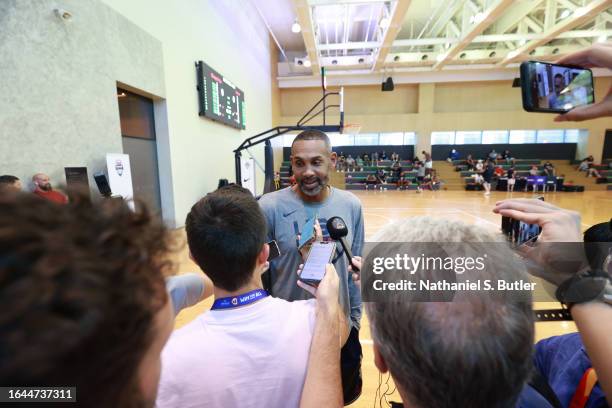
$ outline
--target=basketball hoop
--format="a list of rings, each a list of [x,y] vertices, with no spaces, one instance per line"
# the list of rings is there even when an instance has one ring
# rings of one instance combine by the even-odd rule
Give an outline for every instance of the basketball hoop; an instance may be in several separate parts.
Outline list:
[[[345,124],[341,130],[342,135],[343,134],[350,134],[354,135],[359,134],[359,133],[361,129],[361,125],[359,124]]]

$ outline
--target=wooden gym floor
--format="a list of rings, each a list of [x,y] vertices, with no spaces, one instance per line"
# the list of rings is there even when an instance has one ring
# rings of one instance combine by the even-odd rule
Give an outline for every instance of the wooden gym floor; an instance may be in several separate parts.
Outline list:
[[[500,217],[492,212],[495,202],[507,198],[535,197],[532,193],[512,193],[494,192],[486,198],[482,192],[470,191],[442,191],[434,192],[428,191],[418,194],[413,191],[355,191],[356,196],[362,201],[365,223],[366,240],[388,222],[406,217],[417,216],[427,216],[450,219],[455,219],[479,225],[493,231],[499,231],[501,221]],[[582,226],[584,230],[594,224],[610,220],[612,216],[612,191],[589,191],[582,193],[544,193],[546,201],[564,208],[575,210],[582,214]],[[380,395],[376,397],[379,381],[379,374],[373,362],[372,343],[367,318],[364,312],[360,337],[364,353],[363,366],[364,387],[362,396],[351,407],[361,408],[376,406],[380,406]],[[536,326],[536,340],[552,336],[576,331],[575,325],[570,322],[538,322]],[[177,316],[175,327],[179,328],[210,308],[213,299],[209,299],[190,308],[184,310]],[[180,252],[175,255],[179,266],[179,273],[198,271],[197,267],[188,257],[187,249],[184,245]],[[553,302],[540,302],[535,305],[536,309],[557,308],[560,304]],[[382,391],[392,391],[394,387],[390,379],[389,386],[385,385],[387,374],[382,379]],[[389,401],[400,401],[399,393],[395,392],[385,398]],[[184,237],[184,229],[176,231]],[[383,398],[381,406],[386,406]]]

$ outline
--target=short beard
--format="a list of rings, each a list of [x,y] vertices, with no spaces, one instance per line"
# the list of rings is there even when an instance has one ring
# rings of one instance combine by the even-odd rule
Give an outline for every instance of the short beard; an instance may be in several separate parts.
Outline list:
[[[319,178],[317,178],[317,180],[319,184],[318,186],[311,190],[306,189],[303,184],[304,184],[303,180],[302,179],[299,183],[299,187],[303,194],[310,197],[314,197],[320,194],[322,190],[326,187],[328,179],[323,180]]]
[[[47,192],[52,190],[52,186],[49,184],[44,184],[38,187],[43,191],[47,191]]]

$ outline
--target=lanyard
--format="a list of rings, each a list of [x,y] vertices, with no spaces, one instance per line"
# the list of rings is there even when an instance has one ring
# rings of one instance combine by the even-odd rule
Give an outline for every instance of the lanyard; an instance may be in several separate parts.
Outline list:
[[[262,289],[258,289],[233,297],[228,297],[222,298],[215,300],[210,310],[229,309],[246,305],[250,304],[256,301],[266,297],[269,295],[268,292]]]

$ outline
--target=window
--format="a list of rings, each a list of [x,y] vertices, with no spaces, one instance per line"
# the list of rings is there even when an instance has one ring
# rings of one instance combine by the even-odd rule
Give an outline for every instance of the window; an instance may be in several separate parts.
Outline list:
[[[401,132],[397,132],[393,133],[380,133],[379,138],[379,144],[382,145],[403,145],[404,134]]]
[[[354,143],[355,135],[351,134],[329,133],[328,133],[332,146],[350,146],[354,145]]]
[[[455,144],[459,145],[460,144],[481,144],[481,137],[482,131],[457,131],[455,138]]]
[[[537,130],[537,143],[563,143],[564,139],[564,130],[560,129],[556,130]]]
[[[354,138],[354,144],[359,146],[372,145],[378,145],[379,137],[378,133],[365,133],[363,134],[356,134]]]
[[[414,132],[405,132],[404,135],[404,145],[416,145],[416,133]]]
[[[507,144],[509,139],[508,132],[507,130],[495,130],[491,131],[482,131],[482,144]]]
[[[436,145],[453,144],[455,143],[455,133],[456,132],[453,131],[449,132],[432,132],[431,135],[431,143],[432,145]]]
[[[517,144],[536,143],[536,130],[511,130],[509,137],[509,144]]]
[[[577,143],[580,132],[580,130],[578,129],[566,129],[565,132],[564,142],[567,143]]]

